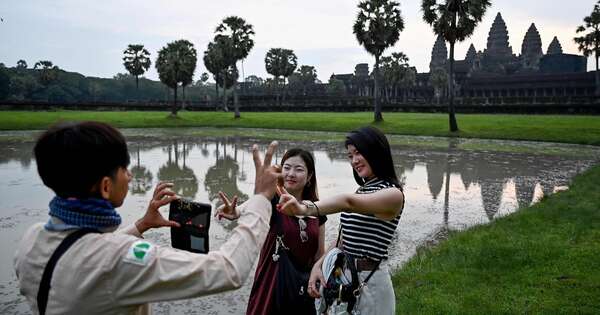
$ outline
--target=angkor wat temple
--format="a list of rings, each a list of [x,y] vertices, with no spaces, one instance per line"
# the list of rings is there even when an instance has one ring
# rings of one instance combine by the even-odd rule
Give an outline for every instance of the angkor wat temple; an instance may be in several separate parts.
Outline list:
[[[456,101],[458,105],[482,105],[493,104],[497,105],[524,104],[561,104],[582,103],[591,104],[597,101],[594,97],[595,87],[594,72],[587,72],[587,58],[581,55],[565,54],[557,37],[553,39],[544,53],[541,39],[535,24],[531,24],[522,42],[520,55],[516,55],[509,43],[509,34],[502,15],[498,13],[490,29],[486,46],[483,51],[479,50],[472,43],[463,61],[455,56],[455,73]],[[368,64],[357,64],[353,74],[332,75],[332,77],[343,81],[348,95],[372,95],[373,86]],[[413,85],[401,87],[404,98],[396,102],[415,103],[431,103],[434,98],[434,89],[430,81],[430,73],[416,73],[416,79]],[[439,36],[432,48],[430,67],[430,72],[439,67],[449,73],[448,49],[444,40]],[[387,101],[395,104],[396,99]]]

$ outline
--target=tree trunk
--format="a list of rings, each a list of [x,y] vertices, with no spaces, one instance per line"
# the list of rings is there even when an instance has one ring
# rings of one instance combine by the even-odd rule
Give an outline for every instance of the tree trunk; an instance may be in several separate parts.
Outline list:
[[[175,85],[174,90],[174,100],[171,113],[173,117],[177,115],[178,108],[177,107],[177,85]]]
[[[223,104],[223,109],[226,113],[228,111],[227,100],[227,95],[226,90],[227,92],[226,85],[227,74],[227,70],[226,68],[223,72],[223,88],[222,86],[223,94],[223,101],[222,106]]]
[[[455,40],[450,41],[450,67],[449,90],[449,105],[448,103],[449,121],[450,131],[454,132],[458,131],[457,120],[456,122],[454,103],[454,50]],[[457,13],[454,11],[452,18],[452,28],[456,29],[456,18]]]
[[[222,104],[223,110],[227,112],[228,110],[227,101],[228,103],[227,90],[224,88],[226,87],[223,87],[223,91]]]
[[[136,80],[136,98],[139,102],[139,90],[138,77],[137,75],[135,76]]]
[[[215,95],[214,106],[217,111],[219,96],[218,85],[215,81],[216,97]]]
[[[597,52],[596,54],[596,96],[600,96],[600,73],[598,73],[598,57],[600,57],[600,54],[599,56]]]
[[[243,82],[242,89],[242,93],[245,94],[246,90],[246,80],[244,72],[244,61],[242,58],[241,62],[242,72],[242,84]]]
[[[381,111],[381,105],[379,101],[379,89],[378,85],[379,69],[379,56],[376,56],[375,68],[374,73],[374,93],[373,91],[374,97],[374,121],[377,122],[382,122],[383,120],[382,114]]]
[[[284,75],[283,79],[282,92],[282,101],[285,101],[285,97],[287,92],[286,89],[286,78]]]
[[[234,117],[235,119],[239,119],[240,117],[239,105],[239,101],[237,91],[237,83],[238,85],[237,78],[234,82],[233,87],[233,93],[234,111]]]
[[[185,105],[186,100],[185,93],[185,85],[182,85],[182,109],[186,109],[185,108],[186,103]]]

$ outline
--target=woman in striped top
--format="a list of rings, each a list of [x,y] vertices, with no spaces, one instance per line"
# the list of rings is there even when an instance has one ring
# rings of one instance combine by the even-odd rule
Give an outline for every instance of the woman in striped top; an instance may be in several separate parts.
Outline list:
[[[390,275],[386,261],[388,257],[388,250],[404,205],[404,196],[394,168],[390,147],[386,137],[378,129],[369,126],[350,132],[347,136],[345,143],[355,179],[360,186],[355,193],[341,194],[314,202],[300,202],[283,191],[278,208],[281,212],[291,215],[324,215],[341,212],[341,241],[333,245],[356,257],[356,264],[361,282],[375,269],[367,285],[361,289],[360,297],[354,309],[361,314],[395,314],[395,298]],[[316,283],[327,283],[321,269],[325,255],[314,264],[309,282],[309,293],[314,297],[320,297]]]

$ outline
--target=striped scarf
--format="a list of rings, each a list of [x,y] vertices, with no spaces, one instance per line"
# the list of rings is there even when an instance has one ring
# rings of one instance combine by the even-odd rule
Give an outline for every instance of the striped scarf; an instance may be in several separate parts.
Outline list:
[[[121,223],[121,218],[112,205],[108,200],[95,198],[83,199],[79,199],[69,198],[67,199],[56,196],[51,201],[49,205],[50,209],[49,215],[58,218],[67,225],[74,226],[80,228],[89,228],[101,230],[109,228],[117,228]]]

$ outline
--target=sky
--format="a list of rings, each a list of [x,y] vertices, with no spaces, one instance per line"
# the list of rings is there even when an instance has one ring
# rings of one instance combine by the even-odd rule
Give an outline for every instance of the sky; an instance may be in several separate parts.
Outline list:
[[[271,48],[285,48],[294,50],[298,58],[298,65],[315,65],[319,80],[326,82],[332,74],[353,73],[356,63],[369,63],[371,68],[375,60],[357,42],[351,28],[356,18],[358,1],[350,0],[194,0],[98,0],[2,0],[0,6],[0,48],[0,62],[13,67],[20,58],[26,60],[30,67],[38,60],[49,60],[63,69],[80,73],[89,76],[109,78],[120,72],[126,72],[122,64],[123,50],[130,44],[141,43],[150,51],[153,64],[160,48],[177,39],[187,39],[195,45],[199,56],[195,77],[206,71],[201,57],[214,36],[214,30],[223,18],[233,15],[240,16],[253,25],[255,46],[243,64],[244,75],[257,75],[264,78],[269,77],[264,66],[265,53]],[[456,60],[463,59],[470,44],[473,43],[478,51],[485,48],[489,31],[496,14],[500,11],[508,27],[510,45],[516,55],[520,54],[522,41],[531,23],[535,23],[542,40],[542,47],[545,53],[553,37],[557,36],[565,53],[577,54],[577,47],[573,42],[576,28],[592,10],[595,0],[572,0],[565,2],[557,0],[492,0],[492,5],[470,39],[456,45]],[[418,72],[428,72],[435,37],[430,26],[423,21],[419,0],[399,1],[405,24],[399,41],[383,54],[402,51],[409,57],[411,65],[416,66]],[[144,76],[157,81],[158,75],[153,65]],[[593,59],[589,58],[588,70],[593,70]]]

